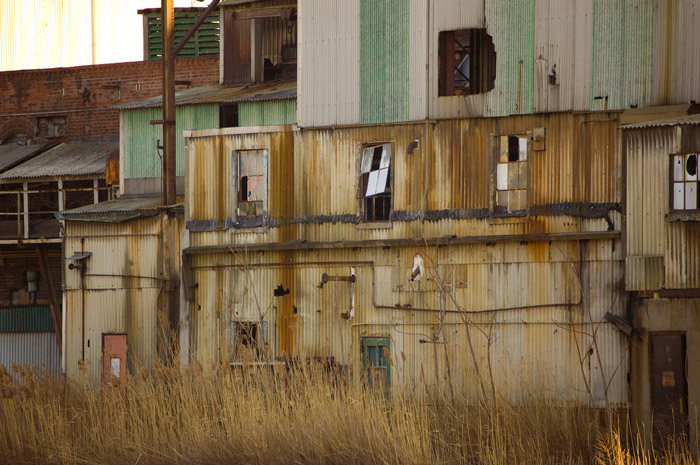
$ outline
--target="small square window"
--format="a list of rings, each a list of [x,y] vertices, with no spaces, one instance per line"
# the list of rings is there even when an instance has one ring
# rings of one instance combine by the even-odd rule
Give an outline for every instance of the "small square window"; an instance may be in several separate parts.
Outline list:
[[[460,29],[462,30],[440,31],[438,41],[438,96],[471,95],[485,93],[493,89],[495,85],[496,54],[492,38],[484,29]]]
[[[495,184],[494,216],[523,216],[527,214],[528,203],[529,155],[531,148],[529,137],[520,135],[505,135],[497,138],[495,160],[496,171]]]
[[[233,152],[234,178],[234,196],[233,200],[234,210],[234,224],[239,227],[253,227],[262,226],[267,214],[267,150],[240,150]]]
[[[265,353],[265,346],[268,342],[268,324],[264,320],[262,323],[245,321],[233,321],[231,328],[231,360],[235,361],[243,359],[254,360],[260,359]]]
[[[699,154],[676,154],[671,156],[671,188],[672,192],[671,199],[672,205],[672,210],[679,211],[698,210],[700,203],[700,197],[698,181],[698,162]]]
[[[364,222],[383,222],[390,221],[392,206],[392,178],[391,167],[392,145],[387,143],[368,145],[362,150],[360,176],[358,195],[360,202],[361,217]]]

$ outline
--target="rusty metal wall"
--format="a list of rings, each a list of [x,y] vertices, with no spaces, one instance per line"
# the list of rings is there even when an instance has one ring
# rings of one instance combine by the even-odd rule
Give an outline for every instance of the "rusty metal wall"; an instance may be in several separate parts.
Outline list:
[[[161,229],[161,214],[148,218],[119,223],[67,221],[65,250],[66,258],[80,251],[92,252],[92,256],[84,261],[87,267],[82,283],[79,270],[69,270],[68,265],[73,262],[66,260],[64,301],[66,306],[65,313],[65,329],[66,375],[74,380],[83,373],[94,379],[99,379],[101,367],[102,333],[127,333],[129,369],[133,370],[142,365],[149,366],[156,357],[158,320],[157,315],[160,306],[162,290]],[[83,311],[85,315],[85,372],[81,371],[83,340]],[[181,237],[182,223],[175,217],[177,237]],[[179,263],[171,263],[177,280],[179,275]],[[171,247],[180,250],[179,238]]]
[[[620,228],[621,168],[616,113],[591,115],[554,114],[501,118],[440,121],[436,123],[310,130],[258,128],[260,134],[245,134],[246,128],[193,132],[188,139],[186,220],[190,222],[191,246],[231,245],[228,253],[193,255],[194,276],[199,286],[190,305],[192,358],[206,366],[227,361],[231,318],[252,318],[262,309],[273,334],[276,355],[334,356],[336,362],[361,370],[359,350],[362,336],[390,337],[393,383],[420,391],[438,380],[445,382],[449,365],[455,385],[465,391],[480,389],[473,381],[477,370],[488,386],[486,360],[490,357],[499,393],[515,396],[520,386],[509,382],[517,372],[528,387],[566,400],[591,400],[600,404],[606,396],[602,387],[609,384],[608,400],[623,403],[627,402],[626,377],[628,363],[625,337],[602,320],[607,311],[623,317],[626,305],[622,248],[619,240],[508,242],[440,247],[390,247],[242,252],[238,244],[303,241],[331,243],[352,240],[595,231]],[[534,213],[526,220],[514,218],[494,222],[489,215],[491,184],[491,135],[523,134],[543,126],[544,146],[530,154],[531,174],[528,183]],[[236,149],[269,149],[269,226],[254,230],[236,230],[225,226],[232,213],[231,154]],[[359,165],[364,142],[393,142],[393,210],[401,214],[386,228],[365,228],[357,222]],[[319,288],[321,274],[348,275],[352,266],[356,272],[354,318],[343,319],[353,291],[347,282],[331,282]],[[421,282],[409,281],[414,254],[422,254],[428,271]],[[578,203],[583,209],[603,207],[610,223],[602,217],[581,218]],[[272,291],[280,285],[291,293],[276,298]],[[420,148],[408,155],[407,146],[417,138]],[[587,394],[582,369],[595,388]],[[440,325],[439,309],[450,311]],[[421,223],[422,208],[433,214]],[[473,357],[467,343],[467,330],[473,342]],[[474,313],[452,313],[458,309]],[[590,336],[597,327],[599,337]]]
[[[627,267],[626,278],[628,290],[650,290],[700,287],[700,252],[697,226],[695,222],[675,221],[665,218],[671,211],[669,195],[670,167],[670,155],[676,153],[694,153],[700,150],[700,129],[695,125],[654,127],[625,130],[624,146],[627,168],[627,200],[626,231]]]

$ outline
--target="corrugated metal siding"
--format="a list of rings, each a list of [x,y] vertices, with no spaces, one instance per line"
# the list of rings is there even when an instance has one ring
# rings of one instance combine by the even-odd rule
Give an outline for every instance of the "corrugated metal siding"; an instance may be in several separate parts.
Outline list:
[[[700,288],[700,224],[693,222],[681,221],[677,222],[670,222],[667,227],[665,262],[666,277],[666,287],[687,289]]]
[[[381,1],[363,0],[360,4],[360,122],[364,124],[403,121],[408,120],[409,42],[409,0],[392,1],[386,0]]]
[[[700,41],[700,14],[698,10],[700,6],[697,1],[674,1],[654,0],[653,39],[652,105],[661,105],[690,102],[691,100],[700,101],[700,62],[697,45]]]
[[[157,315],[162,302],[162,267],[160,234],[162,215],[153,217],[120,223],[67,221],[65,252],[67,257],[78,251],[92,251],[92,256],[85,261],[87,267],[83,284],[76,270],[65,269],[66,337],[64,344],[66,356],[66,372],[68,377],[75,379],[79,376],[82,345],[83,298],[85,307],[85,352],[86,368],[90,377],[99,378],[101,371],[102,333],[127,333],[129,369],[142,365],[149,366],[157,355],[157,330],[159,323]],[[182,235],[181,217],[174,217],[177,241],[170,246],[179,251],[179,239]],[[174,279],[179,279],[179,263],[172,263]]]
[[[56,340],[56,335],[52,332],[31,332],[29,333],[0,333],[0,365],[5,366],[12,374],[12,367],[13,363],[17,365],[27,365],[39,368],[39,373],[43,374],[45,369],[51,376],[58,377],[61,373],[61,361]]]
[[[162,125],[150,125],[150,120],[162,120],[162,109],[140,109],[138,110],[128,110],[123,112],[125,152],[124,161],[125,178],[136,178],[159,177],[161,170],[161,159],[156,148],[157,140],[163,140]],[[219,126],[219,112],[218,105],[204,104],[206,105],[190,105],[176,108],[176,172],[178,176],[184,175],[184,139],[182,135],[183,130],[194,129],[214,128]]]
[[[29,306],[27,307],[20,307],[0,308],[0,333],[13,332],[53,332],[53,326],[49,306]]]
[[[284,100],[282,101],[267,101],[243,102],[238,105],[239,126],[264,126],[273,125],[296,124],[296,100]]]
[[[360,119],[360,5],[359,0],[339,2],[331,2],[324,0],[307,0],[300,3],[298,12],[299,32],[299,57],[298,74],[299,90],[298,125],[303,126],[314,126],[357,123]]]
[[[495,88],[487,94],[484,112],[485,116],[499,116],[522,113],[532,113],[534,106],[533,84],[534,76],[533,65],[534,61],[535,21],[535,3],[528,0],[519,0],[515,1],[486,1],[486,29],[493,37],[497,56],[496,61],[496,71]]]
[[[603,110],[607,101],[607,109],[622,109],[634,106],[648,106],[651,102],[652,28],[652,0],[626,0],[622,2],[611,2],[595,0],[593,6],[593,52],[591,97],[590,106],[591,110]]]

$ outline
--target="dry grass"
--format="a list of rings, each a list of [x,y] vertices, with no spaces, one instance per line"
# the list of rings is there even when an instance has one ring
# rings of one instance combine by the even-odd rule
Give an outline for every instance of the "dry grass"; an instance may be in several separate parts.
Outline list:
[[[359,385],[348,385],[313,368],[275,375],[265,371],[205,376],[195,370],[183,374],[174,369],[143,370],[123,386],[104,391],[88,384],[77,386],[39,376],[27,368],[15,367],[19,382],[0,366],[0,463],[57,464],[270,464],[282,463],[325,464],[589,464],[678,464],[693,463],[686,446],[677,441],[671,441],[666,453],[650,456],[638,440],[626,441],[633,446],[627,447],[618,434],[601,428],[593,411],[574,407],[563,408],[541,400],[513,406],[504,401],[468,405],[460,400],[435,403],[405,395],[384,396]]]

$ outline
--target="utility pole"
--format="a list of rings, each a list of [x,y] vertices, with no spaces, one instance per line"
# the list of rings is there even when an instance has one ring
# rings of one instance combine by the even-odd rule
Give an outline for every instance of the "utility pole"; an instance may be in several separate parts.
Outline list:
[[[174,5],[173,0],[162,0],[161,10],[162,14],[163,80],[163,141],[162,192],[162,202],[164,206],[171,206],[175,204],[176,168],[175,114],[175,67],[174,44]]]

